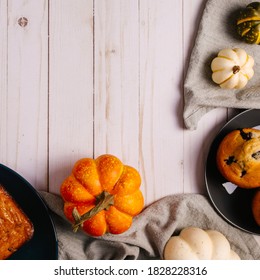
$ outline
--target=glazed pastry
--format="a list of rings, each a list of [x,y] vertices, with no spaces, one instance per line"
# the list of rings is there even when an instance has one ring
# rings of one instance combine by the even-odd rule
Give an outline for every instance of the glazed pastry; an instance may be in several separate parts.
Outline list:
[[[255,188],[260,186],[260,130],[255,129],[251,128],[244,128],[242,129],[238,129],[231,132],[226,135],[220,144],[217,151],[216,159],[218,168],[223,177],[230,182],[237,185],[238,187],[250,189],[251,188]]]
[[[24,244],[32,238],[34,230],[32,222],[29,219],[15,201],[5,189],[0,185],[0,260],[7,259]]]

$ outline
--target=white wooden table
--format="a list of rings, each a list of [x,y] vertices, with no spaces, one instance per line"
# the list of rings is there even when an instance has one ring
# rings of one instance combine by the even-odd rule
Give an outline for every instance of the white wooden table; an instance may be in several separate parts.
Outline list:
[[[184,128],[183,119],[183,84],[191,51],[206,0],[15,0],[0,0],[0,162],[18,172],[32,184],[36,189],[59,193],[60,184],[70,172],[75,161],[83,157],[96,157],[107,152],[116,155],[126,164],[131,165],[140,171],[142,179],[142,189],[147,205],[164,196],[177,193],[206,193],[204,178],[204,166],[210,144],[223,124],[237,112],[224,109],[215,109],[202,118],[196,131],[189,131]]]

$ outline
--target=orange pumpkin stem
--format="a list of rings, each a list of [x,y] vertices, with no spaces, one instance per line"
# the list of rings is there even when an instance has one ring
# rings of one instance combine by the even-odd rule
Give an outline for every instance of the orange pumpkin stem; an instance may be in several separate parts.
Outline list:
[[[87,220],[91,218],[101,211],[104,210],[108,210],[110,206],[112,206],[114,203],[114,196],[111,194],[105,191],[104,191],[97,196],[96,197],[96,205],[89,211],[81,216],[77,210],[76,207],[73,210],[72,214],[75,220],[75,222],[73,225],[73,231],[76,232],[80,228],[78,227],[83,226],[83,223]]]

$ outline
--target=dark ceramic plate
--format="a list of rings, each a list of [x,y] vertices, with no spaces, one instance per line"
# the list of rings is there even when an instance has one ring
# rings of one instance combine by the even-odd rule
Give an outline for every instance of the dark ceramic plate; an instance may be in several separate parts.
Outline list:
[[[240,128],[255,127],[260,125],[260,109],[250,109],[252,110],[247,110],[241,113],[232,119],[224,126],[216,137],[211,146],[209,152],[206,164],[205,176],[207,191],[214,206],[221,216],[231,224],[247,232],[260,235],[260,228],[254,220],[251,210],[251,202],[256,190],[254,189],[246,189],[236,188],[235,191],[230,194],[222,185],[228,181],[219,173],[216,164],[216,152],[218,147],[224,136],[233,130]]]
[[[15,200],[30,219],[34,226],[34,234],[31,240],[24,245],[12,255],[9,259],[16,260],[54,260],[58,258],[57,241],[55,229],[47,208],[44,202],[36,191],[27,181],[14,171],[5,166],[0,164],[0,183],[9,193]]]

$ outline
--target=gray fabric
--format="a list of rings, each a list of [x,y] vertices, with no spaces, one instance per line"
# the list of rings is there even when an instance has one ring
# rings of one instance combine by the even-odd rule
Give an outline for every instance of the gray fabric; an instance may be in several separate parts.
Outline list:
[[[73,234],[71,225],[64,216],[63,211],[63,202],[60,196],[45,192],[39,192],[50,208],[57,233],[59,253],[59,259],[63,259],[80,260],[84,259],[91,260],[99,260],[150,259],[162,259],[164,247],[166,243],[172,235],[176,235],[184,228],[190,226],[196,226],[205,229],[212,229],[220,231],[226,236],[230,243],[233,250],[244,260],[260,259],[260,248],[252,235],[235,228],[224,221],[215,211],[212,207],[207,197],[199,194],[185,194],[168,196],[157,201],[147,207],[136,217],[130,229],[124,233],[119,235],[106,234],[102,237],[95,238],[88,236],[81,231]]]
[[[253,1],[237,0],[208,0],[205,7],[198,31],[194,46],[191,55],[184,85],[184,101],[185,103],[183,116],[186,128],[193,130],[197,128],[199,122],[202,116],[211,110],[217,107],[248,109],[252,108],[259,109],[260,105],[260,46],[248,44],[244,42],[239,38],[235,27],[236,23],[235,19],[239,9],[243,8]],[[222,89],[212,81],[211,76],[212,72],[210,67],[212,59],[216,56],[219,51],[225,48],[241,48],[254,58],[255,62],[254,69],[255,73],[253,77],[243,89],[239,90],[226,90]]]

